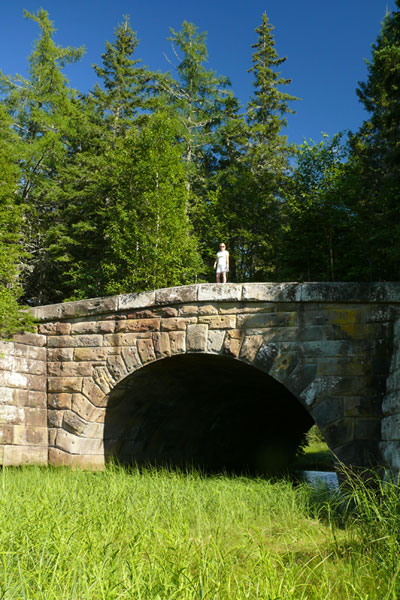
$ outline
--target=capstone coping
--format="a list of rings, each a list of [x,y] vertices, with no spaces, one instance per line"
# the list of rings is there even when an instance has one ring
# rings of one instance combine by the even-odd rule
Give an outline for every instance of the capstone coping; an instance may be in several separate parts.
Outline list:
[[[302,283],[294,282],[282,283],[267,282],[263,283],[255,283],[197,284],[167,288],[143,292],[96,298],[35,307],[31,308],[33,315],[42,322],[127,311],[129,310],[171,304],[179,304],[210,301],[233,302],[282,302],[347,303],[351,302],[364,303],[400,303],[400,282],[353,283],[349,282],[312,282]]]

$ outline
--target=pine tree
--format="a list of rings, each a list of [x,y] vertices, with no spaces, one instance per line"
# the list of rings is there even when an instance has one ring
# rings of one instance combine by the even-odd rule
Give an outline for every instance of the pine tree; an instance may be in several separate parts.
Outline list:
[[[40,9],[36,15],[25,11],[25,17],[34,21],[39,25],[40,35],[29,58],[28,79],[20,77],[11,78],[1,75],[1,87],[3,94],[3,103],[9,113],[13,118],[15,128],[22,142],[18,147],[21,172],[20,201],[26,207],[25,224],[25,240],[26,248],[31,256],[29,267],[24,274],[25,295],[36,303],[43,303],[55,300],[56,271],[49,255],[48,238],[60,215],[54,193],[55,186],[60,166],[68,157],[68,134],[75,112],[72,94],[61,68],[80,59],[84,49],[62,48],[56,45],[52,38],[55,30],[46,10]]]
[[[17,204],[20,174],[15,159],[15,150],[18,146],[18,140],[11,127],[11,121],[4,108],[0,104],[0,170],[1,174],[0,193],[0,337],[6,337],[19,330],[30,328],[32,321],[27,313],[22,311],[18,304],[18,300],[22,294],[22,288],[20,284],[20,274],[22,262],[26,258],[22,251],[22,228],[23,222],[21,205]]]
[[[370,279],[383,280],[398,279],[400,275],[400,245],[397,241],[400,235],[400,110],[399,100],[400,80],[400,10],[385,16],[380,34],[372,48],[372,58],[368,63],[368,76],[366,81],[359,83],[357,90],[358,97],[370,115],[356,134],[351,136],[350,175],[352,183],[351,197],[352,209],[357,219],[356,237],[353,246],[355,265],[354,274],[357,279]],[[396,6],[400,9],[400,1],[396,0]]]

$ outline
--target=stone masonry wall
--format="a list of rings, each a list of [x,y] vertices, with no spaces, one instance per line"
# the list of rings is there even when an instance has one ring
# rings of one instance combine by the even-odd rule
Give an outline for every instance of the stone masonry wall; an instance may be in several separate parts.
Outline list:
[[[124,381],[132,372],[156,360],[182,353],[199,352],[229,356],[256,366],[280,382],[300,400],[321,427],[332,450],[345,463],[363,465],[379,460],[377,453],[381,434],[381,410],[390,361],[394,307],[400,300],[400,287],[395,284],[202,284],[35,308],[35,314],[42,322],[38,331],[47,338],[49,457],[49,463],[101,467],[104,463],[104,425],[109,393],[117,387],[123,390]]]
[[[34,333],[15,336],[14,341],[0,341],[0,464],[6,465],[38,464],[47,465],[48,461],[47,399],[46,394],[46,336]]]

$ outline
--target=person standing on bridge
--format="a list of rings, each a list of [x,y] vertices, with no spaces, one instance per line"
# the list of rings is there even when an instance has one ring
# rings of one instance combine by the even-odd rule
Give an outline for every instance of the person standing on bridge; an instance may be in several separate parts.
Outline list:
[[[216,279],[217,283],[220,283],[221,276],[222,274],[222,282],[226,284],[227,278],[227,274],[229,271],[229,253],[226,249],[225,243],[221,243],[219,247],[220,247],[220,251],[216,255],[214,266],[214,269],[216,269]]]

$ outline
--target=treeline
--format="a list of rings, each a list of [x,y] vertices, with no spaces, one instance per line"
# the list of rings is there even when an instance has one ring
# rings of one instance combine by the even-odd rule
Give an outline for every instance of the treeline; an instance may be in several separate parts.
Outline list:
[[[107,42],[99,64],[94,67],[99,82],[86,95],[70,88],[62,68],[81,59],[83,48],[59,47],[53,40],[54,28],[47,12],[40,9],[36,14],[24,13],[38,24],[40,33],[29,58],[28,77],[0,75],[0,320],[3,333],[18,327],[17,303],[39,304],[213,280],[212,262],[220,239],[226,242],[231,256],[231,281],[339,280],[399,280],[400,271],[399,215],[400,135],[400,10],[387,15],[372,52],[367,81],[358,84],[357,93],[369,116],[358,132],[292,147],[283,133],[296,98],[285,91],[290,81],[282,77],[279,70],[285,58],[277,56],[272,28],[265,13],[257,30],[249,67],[254,89],[246,107],[241,106],[226,79],[207,67],[206,35],[185,21],[180,31],[171,30],[169,39],[174,52],[170,73],[152,72],[137,58],[138,39],[127,18],[116,28],[113,42]]]

